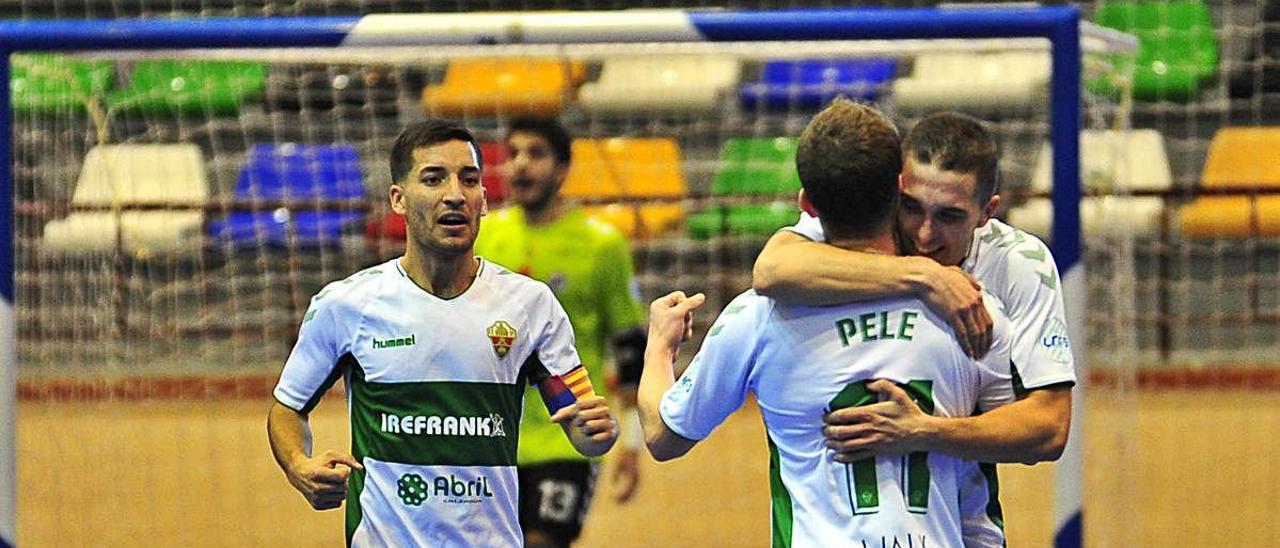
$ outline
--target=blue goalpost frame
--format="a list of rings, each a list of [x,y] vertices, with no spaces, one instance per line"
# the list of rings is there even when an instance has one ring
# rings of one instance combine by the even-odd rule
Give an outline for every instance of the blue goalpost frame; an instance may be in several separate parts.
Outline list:
[[[1050,104],[1054,215],[1051,247],[1063,280],[1079,381],[1074,396],[1071,442],[1059,463],[1054,546],[1064,548],[1082,545],[1081,486],[1083,482],[1081,457],[1083,396],[1086,377],[1083,322],[1085,291],[1081,248],[1079,142],[1081,119],[1081,39],[1079,10],[1072,6],[1036,7],[941,9],[830,9],[767,11],[712,11],[640,10],[636,11],[394,15],[339,17],[225,18],[174,20],[95,20],[0,22],[0,77],[9,80],[10,53],[28,51],[247,48],[617,42],[852,40],[856,39],[1045,38],[1051,43],[1052,75]],[[9,86],[0,89],[0,155],[11,164],[0,170],[0,489],[0,548],[15,543],[14,411],[16,396],[16,349],[12,143],[13,128]]]

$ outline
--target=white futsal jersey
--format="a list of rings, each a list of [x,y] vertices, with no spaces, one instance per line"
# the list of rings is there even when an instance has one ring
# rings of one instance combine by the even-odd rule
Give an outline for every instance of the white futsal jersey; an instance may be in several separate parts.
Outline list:
[[[666,392],[660,406],[661,417],[672,431],[690,440],[701,440],[742,404],[748,392],[754,393],[764,420],[769,444],[774,547],[902,547],[957,548],[964,546],[961,490],[976,472],[976,464],[938,453],[914,453],[906,456],[869,459],[848,465],[835,462],[822,434],[824,414],[835,409],[876,403],[879,397],[865,387],[873,379],[887,379],[901,386],[926,412],[941,416],[965,416],[1010,402],[1013,398],[1009,358],[1009,326],[994,297],[986,300],[996,326],[994,346],[981,362],[963,354],[949,325],[916,299],[904,297],[829,307],[812,307],[784,304],[748,291],[729,304],[709,331],[701,349],[681,378]]]
[[[1046,245],[1037,238],[996,219],[990,219],[984,226],[976,230],[968,253],[960,267],[975,277],[987,292],[994,294],[1003,302],[1005,311],[1012,325],[1012,360],[1015,365],[1015,380],[1019,391],[1075,382],[1074,363],[1066,328],[1066,321],[1058,271],[1053,258]],[[814,241],[826,241],[819,219],[803,212],[798,224],[785,228]]]
[[[340,375],[346,380],[353,454],[366,469],[350,473],[345,532],[349,546],[390,546],[509,547],[523,543],[518,520],[518,485],[515,463],[525,384],[551,381],[581,370],[567,316],[546,285],[484,261],[470,289],[451,299],[441,299],[419,288],[395,259],[328,285],[313,298],[274,395],[281,404],[307,414]]]

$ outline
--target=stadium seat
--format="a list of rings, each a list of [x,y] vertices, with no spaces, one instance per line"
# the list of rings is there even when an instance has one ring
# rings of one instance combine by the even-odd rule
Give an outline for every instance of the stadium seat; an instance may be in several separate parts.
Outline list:
[[[102,252],[116,249],[119,234],[121,249],[136,256],[195,250],[209,193],[203,157],[199,148],[193,144],[98,145],[87,152],[71,201],[73,208],[82,208],[88,211],[74,211],[65,218],[51,221],[45,225],[41,250],[58,253]],[[124,206],[120,212],[108,211],[115,203]]]
[[[727,140],[722,148],[720,168],[712,184],[712,193],[720,195],[771,196],[793,194],[801,188],[795,165],[795,157],[798,139],[790,137],[772,138],[735,138]]]
[[[1200,237],[1245,238],[1259,236],[1275,237],[1280,235],[1280,196],[1203,196],[1180,208],[1178,215],[1178,228],[1183,237]]]
[[[1275,161],[1280,147],[1280,126],[1260,127],[1223,127],[1216,132],[1210,145],[1201,179],[1201,186],[1210,189],[1226,189],[1246,192],[1250,190],[1280,188],[1280,162]],[[1178,217],[1180,232],[1187,237],[1227,237],[1280,236],[1280,195],[1243,196],[1201,196],[1180,209]]]
[[[1208,188],[1224,188],[1245,190],[1259,188],[1280,188],[1280,132],[1280,126],[1263,126],[1259,127],[1223,127],[1216,132],[1210,145],[1201,179],[1202,186]]]
[[[84,61],[58,54],[24,54],[11,56],[12,70],[10,80],[11,104],[16,114],[52,114],[65,110],[80,112],[86,111],[86,103],[95,97],[104,97],[114,81],[115,72],[114,65],[107,61]]]
[[[579,138],[572,141],[571,150],[573,160],[562,191],[567,197],[606,200],[633,198],[682,198],[687,194],[687,189],[681,162],[680,146],[673,138],[619,138],[591,139]]]
[[[573,160],[562,191],[566,197],[601,202],[619,202],[591,208],[592,213],[613,224],[634,239],[660,236],[668,233],[683,220],[683,206],[670,203],[644,203],[644,199],[676,199],[685,197],[687,192],[679,144],[672,138],[620,138],[592,139],[578,138],[571,144]]]
[[[1051,71],[1049,55],[1044,52],[965,53],[956,52],[922,54],[916,57],[911,75],[893,82],[893,100],[898,107],[920,111],[939,109],[971,109],[1023,111],[1045,105]]]
[[[686,225],[691,238],[705,239],[725,233],[739,235],[766,235],[795,222],[799,213],[794,197],[801,186],[795,166],[795,153],[798,140],[790,137],[773,138],[737,138],[727,140],[722,148],[720,169],[712,183],[711,192],[713,196],[734,197],[769,198],[770,202],[717,206],[691,215]]]
[[[489,208],[500,207],[505,197],[505,180],[502,166],[507,160],[509,150],[502,141],[485,141],[479,143],[484,161],[482,181],[486,191]],[[388,209],[384,214],[370,216],[366,224],[365,231],[366,238],[371,245],[375,245],[382,241],[402,242],[406,235],[405,217]]]
[[[1204,87],[1216,78],[1219,64],[1219,50],[1212,24],[1209,7],[1200,0],[1167,2],[1106,2],[1099,5],[1094,18],[1098,24],[1133,34],[1139,38],[1139,50],[1136,57],[1133,87],[1133,98],[1142,101],[1171,101],[1184,102],[1196,99]]]
[[[486,197],[490,207],[500,206],[505,197],[505,178],[503,165],[508,160],[509,150],[505,143],[500,141],[486,141],[478,143],[483,158],[482,181],[486,191]]]
[[[850,59],[838,60],[771,61],[765,64],[762,70],[761,81],[744,84],[740,90],[739,97],[742,108],[748,110],[789,111],[795,109],[817,109],[823,107],[836,97],[841,95],[863,101],[875,101],[880,97],[895,74],[896,61],[889,59]]]
[[[455,117],[509,115],[529,115],[552,116],[559,114],[566,101],[585,76],[585,67],[579,63],[570,63],[555,59],[458,59],[449,63],[442,84],[423,88],[422,99],[425,110],[429,115]]]
[[[1088,236],[1122,236],[1151,237],[1159,235],[1165,206],[1162,197],[1137,197],[1101,196],[1084,198],[1081,203],[1080,212],[1084,233]],[[1006,217],[1009,224],[1037,236],[1047,242],[1051,236],[1053,209],[1052,201],[1045,198],[1035,198],[1009,211]]]
[[[1173,180],[1163,137],[1157,130],[1139,129],[1130,131],[1086,130],[1081,132],[1080,141],[1082,182],[1087,190],[1093,192],[1108,193],[1115,189],[1123,189],[1131,191],[1162,191],[1171,188]],[[1053,156],[1050,144],[1045,141],[1039,153],[1032,179],[1031,190],[1038,193],[1051,192]]]
[[[242,62],[208,61],[139,61],[133,70],[129,87],[108,94],[108,106],[112,111],[156,115],[236,115],[248,99],[261,95],[265,87],[266,69],[265,64]]]
[[[251,203],[256,200],[278,200],[300,202],[330,200],[359,200],[364,198],[361,170],[356,150],[351,145],[312,145],[285,143],[254,145],[247,154],[246,161],[237,182],[233,198],[238,202]],[[224,245],[239,247],[255,247],[265,245],[281,247],[292,243],[301,246],[333,245],[339,243],[343,231],[362,219],[364,212],[356,210],[331,210],[326,208],[299,210],[280,206],[272,211],[233,211],[227,218],[210,223],[210,237]]]
[[[583,85],[579,93],[579,103],[584,111],[597,113],[636,112],[706,112],[715,110],[721,97],[740,79],[740,64],[736,58],[720,55],[689,55],[657,56],[650,55],[617,57],[604,60],[598,80]]]
[[[683,207],[679,204],[653,204],[631,205],[614,203],[605,205],[587,207],[587,214],[612,225],[631,239],[636,240],[659,238],[678,231],[684,218]]]

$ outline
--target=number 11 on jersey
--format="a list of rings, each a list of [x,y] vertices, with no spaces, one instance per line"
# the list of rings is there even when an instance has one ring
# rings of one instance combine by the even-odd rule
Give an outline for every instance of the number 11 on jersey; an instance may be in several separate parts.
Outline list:
[[[872,514],[879,511],[880,499],[875,458],[867,458],[845,465],[847,497],[854,515]],[[928,454],[924,452],[915,452],[901,457],[902,474],[901,483],[908,511],[915,513],[926,513],[928,504],[930,473],[928,466]],[[876,394],[867,388],[869,381],[856,381],[845,386],[828,404],[828,412],[844,408],[869,405],[880,402]],[[899,385],[925,413],[933,413],[932,380],[912,380]]]

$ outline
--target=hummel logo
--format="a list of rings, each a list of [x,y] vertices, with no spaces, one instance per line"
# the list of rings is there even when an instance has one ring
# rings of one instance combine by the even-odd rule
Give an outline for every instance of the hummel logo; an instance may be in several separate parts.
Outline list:
[[[411,333],[408,337],[394,338],[383,340],[373,339],[373,348],[378,349],[393,348],[398,347],[416,345],[416,336]]]

